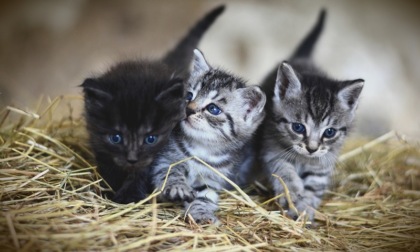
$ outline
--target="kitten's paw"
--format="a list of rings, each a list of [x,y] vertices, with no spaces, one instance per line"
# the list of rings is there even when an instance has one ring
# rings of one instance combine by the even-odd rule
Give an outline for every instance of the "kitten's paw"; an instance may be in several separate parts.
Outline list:
[[[307,218],[308,221],[313,222],[315,213],[314,208],[313,208],[305,202],[303,201],[301,201],[294,204],[299,213],[299,215],[298,215],[293,211],[294,215],[289,216],[295,220],[304,212],[307,215],[302,218]],[[290,210],[289,211],[290,213]]]
[[[282,208],[287,209],[289,208],[289,201],[286,196],[283,196],[279,198],[278,201],[279,204]],[[293,192],[289,192],[290,199],[293,203],[294,204],[299,201],[299,194],[297,194]],[[282,191],[281,193],[283,193]],[[278,194],[280,194],[279,192]]]
[[[294,193],[290,192],[290,200],[292,201],[294,208],[290,208],[289,202],[285,196],[278,199],[278,202],[282,208],[287,209],[287,213],[286,215],[294,220],[295,220],[305,211],[308,221],[313,221],[314,217],[314,210],[301,194],[297,193]]]
[[[197,224],[215,224],[219,222],[218,218],[214,215],[214,213],[217,209],[217,205],[213,206],[216,204],[212,203],[204,205],[202,202],[195,202],[194,200],[194,202],[190,204],[186,204],[187,212],[187,214],[190,214],[191,216]]]
[[[178,185],[173,185],[165,187],[163,194],[163,196],[167,199],[171,201],[185,201],[190,202],[194,200],[196,196],[196,194],[194,190],[189,186],[185,184],[176,184]]]
[[[145,196],[129,195],[120,194],[116,194],[112,199],[112,201],[113,201],[120,204],[124,204],[135,203],[145,198]]]
[[[194,214],[190,213],[192,217],[197,224],[215,224],[219,222],[218,218],[212,213],[201,213],[199,214],[197,213],[193,215]]]
[[[118,190],[112,198],[112,201],[122,204],[135,203],[140,201],[146,198],[147,196],[147,191],[143,184],[137,183],[126,183]]]
[[[305,215],[307,216],[301,216],[311,222],[313,222],[314,218],[314,209],[310,206],[309,206],[304,202],[302,201],[294,202],[294,209],[290,208],[286,200],[285,207],[286,205],[285,209],[287,209],[287,211],[286,215],[291,218],[291,219],[296,220],[305,212]],[[297,211],[297,212],[295,211],[296,209]]]

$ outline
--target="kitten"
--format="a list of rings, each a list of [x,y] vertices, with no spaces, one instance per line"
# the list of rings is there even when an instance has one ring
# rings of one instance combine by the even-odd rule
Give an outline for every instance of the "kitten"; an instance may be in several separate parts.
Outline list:
[[[185,117],[185,87],[184,79],[188,78],[188,72],[193,56],[193,51],[206,31],[224,10],[224,6],[219,6],[204,16],[175,47],[161,60],[152,61],[148,60],[128,61],[117,64],[100,77],[86,79],[82,85],[84,93],[87,128],[90,136],[90,143],[95,155],[99,172],[104,179],[116,193],[109,195],[115,202],[126,203],[143,199],[150,189],[146,179],[147,169],[153,160],[156,154],[166,142],[170,133],[177,123]],[[136,178],[136,184],[132,183]]]
[[[275,174],[282,178],[290,192],[291,199],[299,214],[289,209],[287,215],[296,219],[301,212],[306,211],[309,220],[313,221],[314,211],[320,204],[324,193],[328,186],[339,151],[348,132],[351,127],[360,94],[365,81],[361,79],[346,81],[340,81],[332,79],[314,65],[310,57],[317,40],[323,28],[326,12],[322,9],[316,25],[299,46],[288,62],[284,62],[263,82],[263,90],[267,93],[268,101],[266,107],[267,115],[261,128],[260,156],[263,167],[270,178],[271,185],[276,195],[283,193],[284,189],[278,178],[270,175]],[[284,196],[279,199],[280,205],[287,209],[288,204]]]
[[[244,166],[243,160],[247,160],[244,150],[248,142],[265,116],[263,109],[266,101],[265,95],[258,86],[252,86],[246,87],[244,81],[222,70],[210,66],[200,51],[194,50],[195,55],[187,96],[189,103],[187,107],[187,116],[173,132],[167,145],[153,163],[151,171],[151,176],[156,189],[161,189],[171,164],[189,157],[196,156],[231,179],[238,180],[238,173]],[[161,195],[162,200],[184,202],[186,212],[192,216],[197,223],[216,222],[217,220],[214,213],[217,209],[218,191],[224,188],[228,188],[226,181],[197,160],[192,158],[171,168],[165,187]]]

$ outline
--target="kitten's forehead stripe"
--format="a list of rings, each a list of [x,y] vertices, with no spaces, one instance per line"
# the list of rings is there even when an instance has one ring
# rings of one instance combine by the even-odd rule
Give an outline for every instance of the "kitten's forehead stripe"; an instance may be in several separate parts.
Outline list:
[[[193,90],[197,90],[199,85],[202,83],[199,81],[195,82],[195,83],[192,88]]]
[[[322,89],[316,86],[313,86],[307,90],[305,96],[307,104],[307,110],[309,114],[314,120],[318,124],[325,120],[331,112],[333,108],[334,102],[334,98],[329,90]]]
[[[219,90],[222,88],[229,88],[231,91],[235,89],[244,87],[245,86],[244,82],[240,79],[233,76],[223,71],[217,69],[213,69],[204,75],[202,81],[203,85],[202,89],[211,90]]]
[[[327,117],[328,121],[327,120],[326,125],[330,125],[331,120],[331,116],[329,116]]]
[[[219,92],[215,90],[214,90],[210,92],[209,95],[211,100],[215,100],[219,95]]]

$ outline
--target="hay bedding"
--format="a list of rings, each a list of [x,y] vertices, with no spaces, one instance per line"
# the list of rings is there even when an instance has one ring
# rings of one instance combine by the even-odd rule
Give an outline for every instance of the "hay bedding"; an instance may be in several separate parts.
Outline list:
[[[221,221],[220,226],[210,225],[199,226],[182,214],[182,208],[168,203],[159,204],[153,199],[156,194],[137,204],[119,205],[100,197],[100,178],[97,174],[87,145],[83,122],[79,117],[73,117],[71,111],[72,103],[81,104],[81,98],[60,98],[39,106],[33,113],[10,107],[5,108],[0,114],[0,205],[2,213],[0,217],[0,251],[94,251],[103,250],[178,251],[182,250],[213,251],[315,251],[323,250],[328,251],[344,250],[355,251],[416,251],[420,248],[420,147],[418,143],[409,143],[393,132],[366,144],[350,139],[346,149],[340,159],[331,189],[316,216],[316,228],[306,229],[304,217],[295,222],[283,217],[271,200],[258,196],[249,196],[241,190],[225,192],[221,196],[220,209],[217,213]]]

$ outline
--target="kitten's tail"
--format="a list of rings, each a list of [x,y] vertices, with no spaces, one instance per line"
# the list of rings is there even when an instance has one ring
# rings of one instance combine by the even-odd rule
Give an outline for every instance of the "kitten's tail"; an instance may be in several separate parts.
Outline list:
[[[307,36],[303,40],[289,59],[291,61],[298,58],[310,58],[314,47],[323,29],[326,14],[326,10],[322,9],[320,13],[317,21],[315,25]],[[265,78],[262,82],[261,86],[264,92],[266,93],[267,97],[272,97],[274,93],[274,86],[276,81],[278,66],[276,66]],[[270,107],[271,99],[267,99],[267,106]]]
[[[322,9],[318,17],[318,19],[315,25],[310,32],[303,40],[296,49],[290,58],[290,59],[303,58],[310,58],[313,51],[313,49],[319,37],[323,30],[326,14],[326,10]]]
[[[172,68],[176,69],[178,73],[180,72],[184,74],[188,72],[191,62],[193,58],[193,50],[197,47],[200,40],[209,27],[210,27],[221,13],[225,10],[225,6],[221,5],[209,12],[190,29],[190,30],[176,46],[176,47],[167,53],[163,60],[167,64]]]

